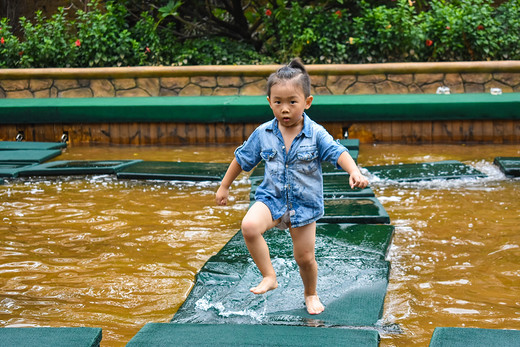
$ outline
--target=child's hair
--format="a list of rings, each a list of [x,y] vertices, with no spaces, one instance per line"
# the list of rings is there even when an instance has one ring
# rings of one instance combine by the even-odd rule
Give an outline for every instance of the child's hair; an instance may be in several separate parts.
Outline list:
[[[303,91],[305,98],[309,97],[311,94],[310,90],[311,90],[310,78],[302,62],[299,58],[294,58],[288,65],[284,66],[276,71],[269,76],[267,83],[267,94],[270,98],[271,94],[271,87],[283,81],[286,81],[294,79],[296,83],[299,83]]]

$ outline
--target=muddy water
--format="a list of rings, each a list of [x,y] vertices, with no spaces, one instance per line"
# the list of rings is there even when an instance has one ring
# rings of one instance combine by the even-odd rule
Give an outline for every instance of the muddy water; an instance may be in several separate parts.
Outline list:
[[[0,326],[91,326],[103,328],[103,346],[124,346],[146,322],[168,322],[191,290],[195,274],[209,257],[217,252],[239,228],[240,220],[248,206],[248,184],[246,175],[241,176],[232,191],[234,200],[229,207],[216,207],[212,201],[216,183],[201,183],[118,180],[111,176],[101,176],[9,180],[0,189]],[[366,145],[361,148],[359,161],[361,165],[391,164],[455,159],[471,165],[488,174],[490,178],[478,180],[462,180],[400,184],[374,180],[371,186],[387,210],[396,229],[390,254],[392,270],[381,328],[381,346],[426,346],[435,326],[455,326],[520,329],[520,182],[505,178],[491,163],[495,156],[520,156],[519,146],[432,146]],[[226,162],[231,160],[234,147],[191,147],[77,147],[67,149],[59,160],[127,159]]]

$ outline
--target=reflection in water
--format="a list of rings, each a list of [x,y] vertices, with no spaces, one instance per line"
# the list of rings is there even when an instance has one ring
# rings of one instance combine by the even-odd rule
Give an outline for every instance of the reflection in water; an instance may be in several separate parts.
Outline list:
[[[186,297],[193,284],[194,276],[210,256],[216,253],[239,228],[241,219],[248,206],[248,182],[242,178],[232,191],[234,201],[227,207],[218,207],[213,202],[217,183],[118,180],[111,176],[90,176],[9,180],[0,190],[0,326],[94,326],[103,328],[103,346],[124,346],[146,322],[168,322]],[[426,346],[435,326],[447,326],[519,329],[520,255],[520,181],[504,178],[491,163],[495,156],[520,156],[519,146],[434,146],[366,145],[361,148],[359,162],[364,166],[445,160],[459,160],[486,173],[490,178],[475,180],[461,180],[390,184],[384,181],[374,182],[372,187],[389,214],[396,229],[389,257],[392,267],[382,326],[382,346]],[[235,147],[190,147],[89,147],[68,148],[59,160],[131,159],[229,162]],[[219,303],[201,303],[215,306]]]

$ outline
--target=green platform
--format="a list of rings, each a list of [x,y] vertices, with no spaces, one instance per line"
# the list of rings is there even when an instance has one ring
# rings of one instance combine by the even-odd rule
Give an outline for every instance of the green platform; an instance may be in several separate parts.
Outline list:
[[[97,98],[50,98],[28,99],[0,99],[0,123],[5,124],[85,123],[153,122],[225,123],[243,123],[246,116],[249,123],[261,123],[269,120],[273,117],[265,96],[175,96],[169,97]],[[486,93],[468,93],[447,95],[427,94],[371,95],[320,95],[315,97],[309,113],[310,117],[317,122],[384,121],[459,120],[520,119],[520,93],[506,93],[497,96]]]
[[[62,154],[62,151],[58,149],[54,149],[50,150],[0,150],[0,162],[34,162],[41,163],[47,161],[56,157]]]
[[[341,169],[336,168],[335,166],[328,162],[322,162],[322,172],[324,176],[329,175],[346,175],[347,173]],[[251,181],[255,181],[259,179],[263,179],[264,174],[265,170],[265,164],[262,160],[252,171],[250,177]],[[357,164],[358,157],[359,151],[353,150],[349,152],[352,157]]]
[[[340,138],[339,143],[343,145],[350,151],[354,150],[359,151],[360,143],[359,139],[341,139]]]
[[[317,224],[316,258],[319,268],[318,293],[327,310],[318,316],[309,315],[304,308],[303,289],[298,269],[292,254],[292,242],[288,231],[273,229],[267,232],[264,236],[269,246],[273,264],[278,275],[279,288],[264,295],[255,295],[249,292],[249,288],[260,281],[261,276],[249,255],[240,232],[229,241],[218,254],[209,259],[196,277],[196,283],[189,296],[173,318],[174,323],[295,325],[320,324],[328,326],[355,326],[359,327],[374,326],[381,317],[388,282],[389,264],[385,259],[394,228],[389,225],[357,225]]]
[[[505,347],[520,347],[520,330],[481,329],[475,328],[465,328],[439,327],[435,329],[430,342],[429,347],[488,347],[492,346]]]
[[[496,157],[494,160],[494,164],[498,166],[503,173],[507,176],[515,177],[519,177],[520,175],[520,157]]]
[[[70,175],[80,175],[103,174],[114,174],[121,170],[127,166],[140,161],[141,160],[108,160],[104,161],[56,161],[25,168],[19,171],[19,176],[47,176]]]
[[[185,162],[171,162],[149,161],[142,161],[128,166],[117,173],[117,178],[128,179],[145,179],[168,180],[180,180],[203,181],[218,181],[222,179],[229,165],[228,163],[207,163]]]
[[[14,141],[0,141],[0,151],[3,150],[44,150],[59,149],[63,149],[67,147],[67,143],[57,142],[36,142]]]
[[[25,169],[26,169],[39,164],[32,162],[21,162],[11,161],[7,161],[5,162],[0,162],[0,177],[11,177],[13,178],[18,177],[19,172]]]
[[[325,215],[318,221],[324,223],[360,223],[365,224],[390,223],[390,217],[378,199],[374,197],[352,197],[354,198],[336,199],[324,199],[325,211]]]
[[[339,346],[364,347],[379,346],[379,337],[377,331],[360,329],[329,329],[325,328],[280,326],[211,324],[184,324],[148,323],[136,334],[126,346],[130,347],[167,346],[265,346],[291,346],[295,347],[308,346],[324,347],[328,346],[335,347]]]
[[[358,197],[375,197],[373,190],[369,187],[362,189],[355,188],[355,189],[350,188],[348,175],[328,175],[323,177],[323,192],[324,198],[335,198]],[[251,180],[252,182],[250,194],[250,199],[253,200],[256,191],[262,180],[260,179],[254,179],[256,180]]]
[[[408,164],[373,166],[368,166],[364,168],[379,179],[401,182],[410,182],[426,180],[443,179],[481,178],[486,177],[486,175],[471,167],[458,161],[452,160],[447,161],[443,161],[427,163]]]
[[[41,346],[64,347],[95,347],[99,346],[102,339],[102,328],[76,327],[60,327],[56,328],[52,327],[25,327],[23,328],[0,328],[0,345],[8,347],[30,347]]]

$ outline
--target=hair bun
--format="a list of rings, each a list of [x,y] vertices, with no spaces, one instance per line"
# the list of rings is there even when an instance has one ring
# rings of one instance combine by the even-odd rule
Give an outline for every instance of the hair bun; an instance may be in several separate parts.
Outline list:
[[[295,69],[301,70],[304,73],[306,73],[306,70],[303,63],[300,58],[294,58],[288,65],[288,67]]]

